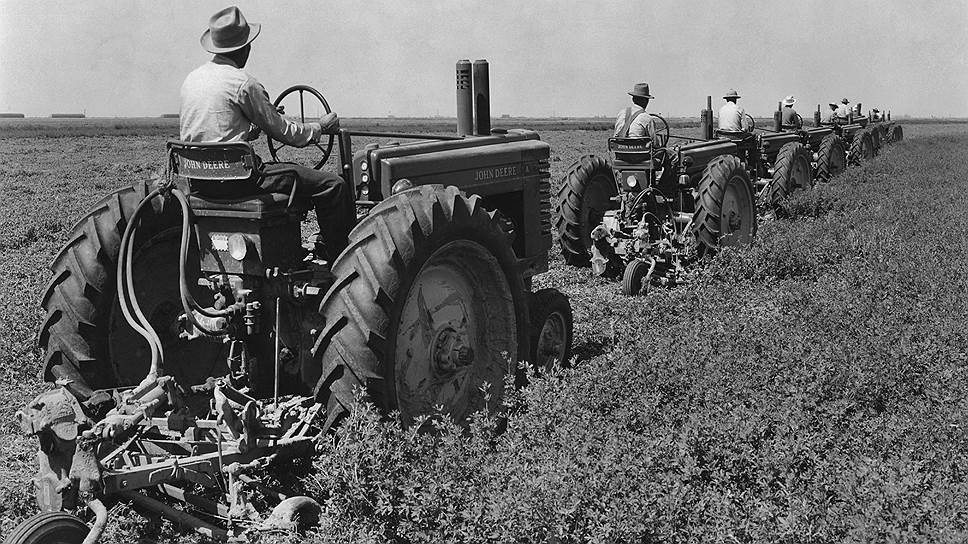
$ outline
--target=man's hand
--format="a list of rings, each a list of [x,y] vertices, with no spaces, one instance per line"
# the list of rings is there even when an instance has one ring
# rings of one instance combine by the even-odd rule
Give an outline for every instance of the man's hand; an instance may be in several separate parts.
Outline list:
[[[330,134],[338,132],[340,125],[339,118],[335,112],[330,112],[320,117],[319,123],[323,133]]]

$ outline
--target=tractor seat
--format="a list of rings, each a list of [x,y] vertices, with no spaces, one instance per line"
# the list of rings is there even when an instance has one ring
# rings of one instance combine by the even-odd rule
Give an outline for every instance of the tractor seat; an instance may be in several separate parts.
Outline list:
[[[721,130],[717,129],[716,132],[719,135],[734,141],[743,141],[748,140],[754,138],[754,133],[745,131],[733,131]]]
[[[248,142],[220,142],[210,143],[169,140],[167,146],[169,157],[169,167],[174,174],[187,180],[190,195],[189,204],[195,212],[241,212],[260,216],[283,214],[287,212],[306,212],[312,205],[305,199],[294,199],[290,207],[290,194],[263,193],[256,185],[261,176],[261,161]]]

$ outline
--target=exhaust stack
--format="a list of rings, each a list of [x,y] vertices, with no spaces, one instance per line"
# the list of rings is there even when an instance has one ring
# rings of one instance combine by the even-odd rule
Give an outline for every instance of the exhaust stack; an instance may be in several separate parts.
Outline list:
[[[713,122],[712,111],[711,96],[707,96],[707,109],[701,110],[700,121],[701,125],[702,137],[706,140],[713,140]]]
[[[457,61],[456,70],[457,128],[458,136],[478,135],[482,136],[489,135],[491,131],[491,126],[489,92],[489,66],[487,61],[483,59],[476,60],[472,63],[466,59]]]
[[[469,60],[464,59],[457,61],[456,70],[456,90],[457,112],[457,131],[459,136],[465,136],[474,133],[473,110],[472,71],[472,66]]]

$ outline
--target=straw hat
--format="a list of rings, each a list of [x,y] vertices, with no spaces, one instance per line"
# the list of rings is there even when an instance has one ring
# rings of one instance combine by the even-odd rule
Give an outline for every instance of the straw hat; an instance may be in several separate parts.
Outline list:
[[[261,31],[261,25],[257,23],[248,24],[238,7],[232,6],[218,12],[210,18],[209,29],[204,32],[200,40],[202,46],[206,51],[217,54],[228,53],[241,49],[253,41]]]
[[[741,98],[741,97],[737,92],[735,89],[730,89],[723,97],[723,99],[736,98]]]
[[[788,95],[783,101],[783,105],[788,106],[792,106],[796,101],[796,100],[792,95]]]

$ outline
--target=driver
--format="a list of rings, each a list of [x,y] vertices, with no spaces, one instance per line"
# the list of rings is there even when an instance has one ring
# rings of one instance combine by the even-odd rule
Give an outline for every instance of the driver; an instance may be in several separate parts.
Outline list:
[[[781,117],[781,124],[783,128],[801,128],[802,122],[799,118],[799,116],[793,107],[796,101],[796,100],[792,95],[788,95],[782,102],[783,105]]]
[[[724,132],[744,132],[750,130],[744,126],[745,121],[745,110],[736,103],[740,96],[736,90],[731,89],[722,97],[726,102],[719,111],[718,123],[719,131]]]
[[[643,138],[647,137],[652,139],[655,145],[662,145],[657,141],[655,123],[653,118],[645,112],[650,100],[655,97],[649,94],[649,83],[635,83],[632,90],[628,92],[635,107],[630,106],[620,111],[617,116],[613,136],[617,138]]]
[[[181,87],[180,140],[192,142],[229,142],[254,140],[263,131],[276,140],[295,147],[303,147],[318,142],[324,135],[333,134],[339,129],[339,119],[335,113],[328,113],[315,122],[299,123],[288,120],[272,105],[264,87],[244,70],[251,48],[251,43],[259,34],[262,25],[255,23],[249,24],[236,6],[222,9],[210,18],[208,30],[201,37],[202,48],[215,55],[212,59],[190,73]],[[290,193],[295,185],[295,197],[313,200],[320,232],[314,237],[316,257],[332,261],[346,246],[348,234],[355,222],[355,195],[352,187],[336,174],[291,163],[267,163],[262,166],[262,175],[254,185],[236,181],[231,188],[218,182],[193,184],[192,188],[215,198],[239,198],[260,193]]]

